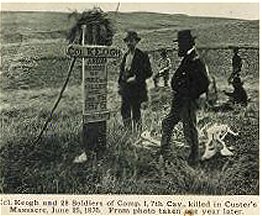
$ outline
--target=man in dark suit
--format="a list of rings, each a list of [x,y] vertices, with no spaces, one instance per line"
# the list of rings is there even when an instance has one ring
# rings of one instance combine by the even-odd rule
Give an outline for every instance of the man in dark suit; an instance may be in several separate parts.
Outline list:
[[[150,62],[147,54],[143,52],[139,49],[135,47],[141,39],[135,31],[128,31],[126,36],[124,40],[128,49],[128,51],[124,54],[122,62],[120,66],[120,73],[118,81],[119,87],[119,94],[122,96],[121,113],[124,125],[126,128],[132,130],[132,121],[135,129],[141,129],[142,125],[141,114],[141,103],[148,100],[146,85],[146,80],[152,76],[152,71]]]
[[[191,30],[178,31],[178,51],[178,56],[183,58],[181,63],[172,78],[171,85],[173,92],[173,97],[171,111],[163,121],[162,124],[162,129],[161,152],[164,158],[168,159],[170,155],[170,141],[174,127],[179,121],[183,121],[183,128],[185,139],[191,148],[191,152],[188,161],[190,165],[197,165],[199,161],[199,147],[198,134],[196,126],[196,116],[197,100],[201,94],[207,91],[209,83],[209,80],[205,65],[197,53],[195,47],[194,37],[191,34]]]

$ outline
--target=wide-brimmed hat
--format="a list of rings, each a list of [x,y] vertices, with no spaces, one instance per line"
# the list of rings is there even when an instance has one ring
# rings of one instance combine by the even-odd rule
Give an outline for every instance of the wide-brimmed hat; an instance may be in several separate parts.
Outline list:
[[[191,42],[195,40],[196,38],[196,36],[192,36],[191,34],[191,30],[180,30],[182,31],[178,31],[177,35],[177,39],[173,40],[174,42],[183,41],[189,41]]]
[[[132,30],[128,31],[127,32],[125,38],[123,39],[125,42],[131,39],[135,39],[137,42],[141,40],[141,39],[138,35],[136,31],[130,31]]]

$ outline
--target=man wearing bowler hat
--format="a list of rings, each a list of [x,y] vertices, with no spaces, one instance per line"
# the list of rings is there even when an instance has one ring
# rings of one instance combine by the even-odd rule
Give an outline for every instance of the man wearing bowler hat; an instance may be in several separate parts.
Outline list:
[[[184,136],[187,143],[191,148],[191,152],[189,156],[188,163],[193,166],[198,164],[199,160],[199,147],[198,134],[196,126],[196,115],[197,101],[200,95],[207,91],[209,83],[209,80],[205,65],[197,53],[195,46],[195,37],[192,36],[190,30],[183,30],[178,32],[178,39],[174,41],[178,43],[178,56],[183,58],[178,68],[174,74],[171,81],[171,85],[173,92],[172,106],[170,112],[162,122],[162,129],[161,152],[164,158],[168,159],[171,154],[171,146],[170,142],[174,127],[179,121],[182,121],[183,125]]]
[[[143,52],[139,49],[135,47],[141,39],[135,31],[128,31],[124,40],[128,49],[128,51],[124,55],[120,67],[120,73],[118,81],[119,87],[119,93],[122,99],[121,109],[121,113],[124,125],[127,129],[132,130],[132,128],[136,130],[142,129],[141,110],[141,103],[148,100],[146,85],[146,80],[152,76],[152,71],[150,62],[147,54]]]

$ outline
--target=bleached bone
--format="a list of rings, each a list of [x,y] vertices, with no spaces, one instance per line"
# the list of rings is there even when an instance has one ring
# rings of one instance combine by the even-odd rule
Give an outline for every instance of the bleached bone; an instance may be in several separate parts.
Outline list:
[[[74,159],[73,163],[83,163],[87,161],[87,156],[85,152],[82,153],[82,154],[78,156]]]
[[[203,132],[202,133],[202,137],[205,129],[207,136],[207,141],[205,144],[205,152],[203,156],[202,155],[202,160],[204,160],[209,159],[215,155],[217,151],[217,147],[216,142],[217,142],[221,143],[223,148],[221,149],[220,153],[224,156],[232,156],[233,154],[227,147],[225,142],[223,140],[229,132],[231,135],[236,136],[239,134],[231,130],[229,126],[225,124],[220,124],[215,123],[215,124],[207,128],[206,125],[199,131]],[[204,127],[204,130],[202,130],[203,129]]]
[[[217,151],[215,146],[212,141],[214,140],[210,139],[209,139],[206,144],[206,147],[205,152],[201,159],[204,160],[205,160],[209,159],[215,155]]]
[[[152,137],[151,138],[151,133],[150,132],[146,130],[147,131],[142,132],[141,137],[143,139],[156,145],[159,146],[161,145],[161,141],[157,140]]]

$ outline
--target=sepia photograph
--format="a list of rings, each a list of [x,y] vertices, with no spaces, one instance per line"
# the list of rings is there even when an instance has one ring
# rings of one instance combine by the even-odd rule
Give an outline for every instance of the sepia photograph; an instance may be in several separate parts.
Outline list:
[[[176,3],[146,2],[76,3],[72,2],[42,3],[7,3],[1,3],[1,17],[0,114],[0,190],[1,194],[138,195],[259,195],[259,3],[218,3]]]

